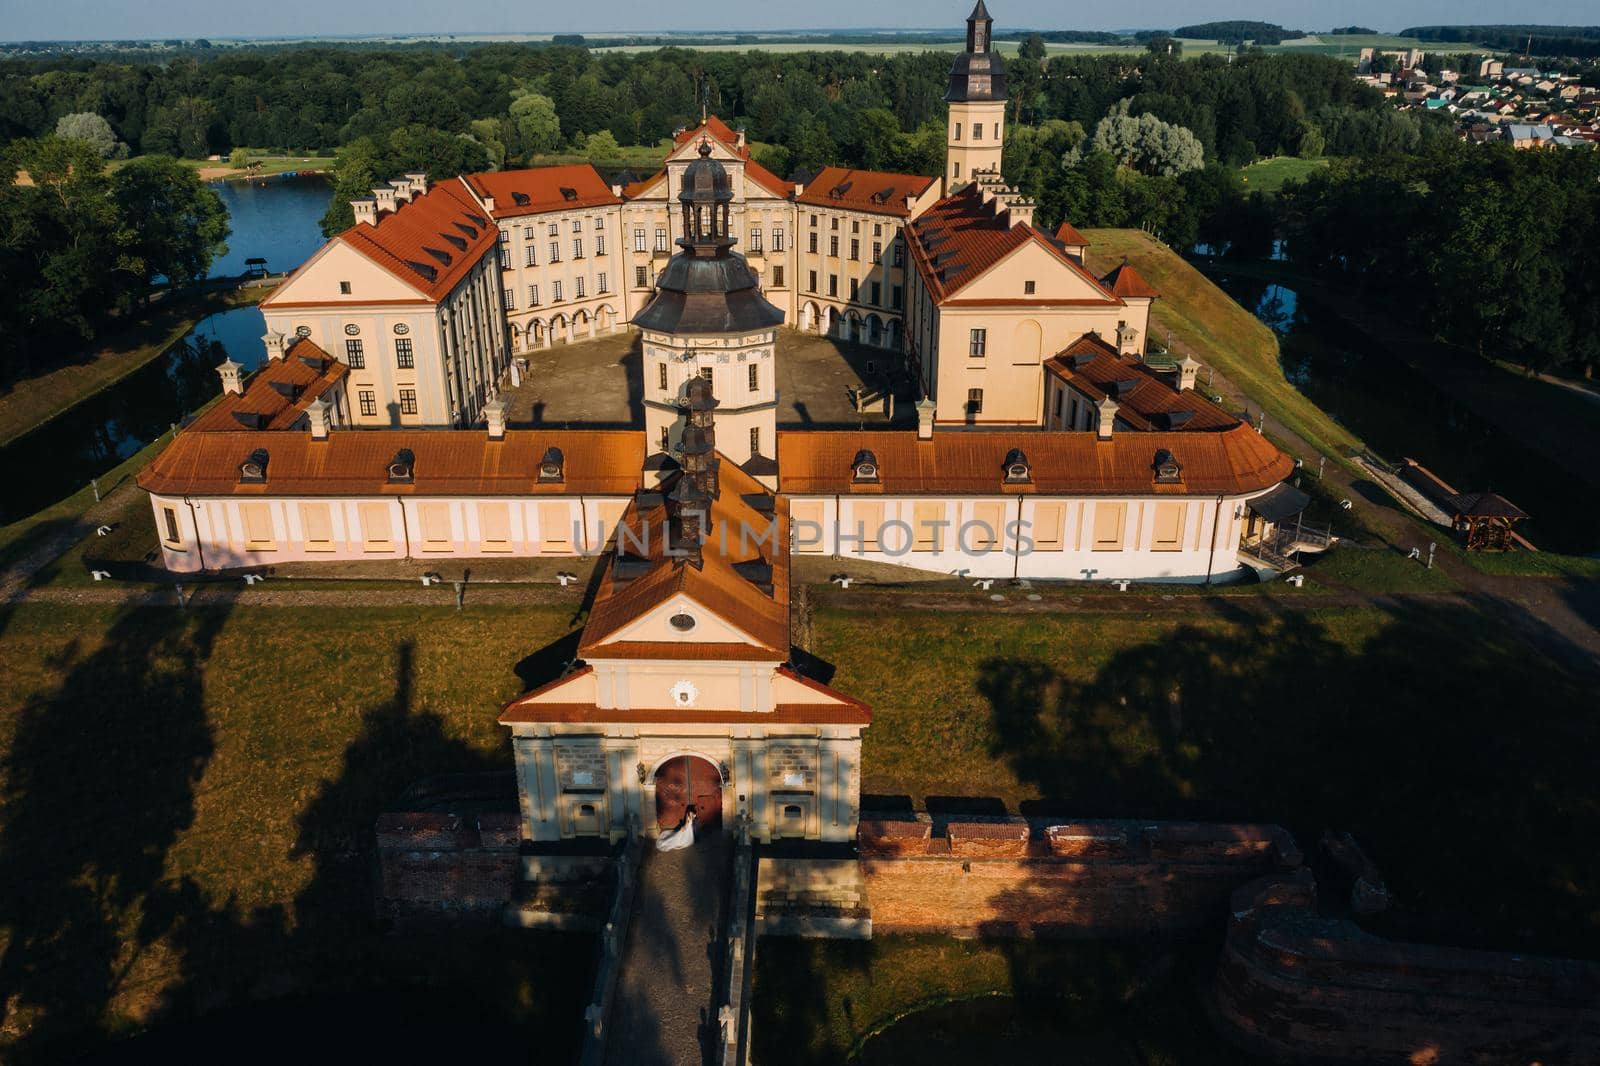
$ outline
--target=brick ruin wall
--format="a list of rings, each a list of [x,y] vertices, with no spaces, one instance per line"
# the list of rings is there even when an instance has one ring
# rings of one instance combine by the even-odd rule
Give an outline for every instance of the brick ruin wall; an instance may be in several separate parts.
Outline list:
[[[1315,881],[1304,871],[1287,878],[1268,878],[1240,888],[1232,900],[1228,931],[1213,990],[1215,1014],[1232,1040],[1262,1056],[1299,1061],[1373,1061],[1423,1064],[1600,1063],[1600,965],[1574,960],[1393,942],[1367,934],[1352,922],[1318,916]]]
[[[378,859],[377,913],[380,918],[397,919],[436,915],[496,917],[512,896],[520,877],[520,815],[515,811],[487,811],[474,815],[425,812],[393,812],[380,815],[376,824]]]
[[[930,822],[863,820],[859,836],[860,861],[873,932],[945,932],[971,936],[1021,936],[1108,937],[1187,934],[1221,927],[1234,889],[1266,874],[1298,868],[1303,859],[1290,834],[1277,826],[1109,821],[1046,825],[1022,821],[952,823],[936,835]]]

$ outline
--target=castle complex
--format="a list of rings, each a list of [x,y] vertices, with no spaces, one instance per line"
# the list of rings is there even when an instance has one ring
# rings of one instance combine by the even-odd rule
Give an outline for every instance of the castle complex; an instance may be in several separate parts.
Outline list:
[[[1254,429],[1195,392],[1196,362],[1153,362],[1146,353],[1155,290],[1128,264],[1099,277],[1085,263],[1086,240],[1068,224],[1046,233],[1002,175],[1005,75],[981,1],[950,74],[947,164],[938,178],[829,168],[803,182],[781,180],[754,161],[743,134],[713,117],[678,135],[660,173],[611,186],[589,165],[483,173],[440,182],[410,173],[354,203],[355,225],[331,240],[265,300],[267,361],[247,382],[232,361],[220,367],[225,393],[141,473],[169,570],[200,571],[306,561],[566,557],[607,552],[574,670],[508,706],[501,719],[514,736],[528,839],[623,835],[631,821],[672,826],[690,804],[709,817],[743,815],[757,838],[853,839],[859,809],[859,745],[869,710],[790,667],[789,565],[809,555],[998,579],[1224,580],[1271,556],[1262,543],[1306,502],[1286,481],[1294,464]],[[916,428],[822,429],[778,425],[778,367],[791,329],[873,349],[916,391]],[[644,416],[635,429],[561,428],[510,422],[503,393],[521,379],[529,352],[636,329]]]

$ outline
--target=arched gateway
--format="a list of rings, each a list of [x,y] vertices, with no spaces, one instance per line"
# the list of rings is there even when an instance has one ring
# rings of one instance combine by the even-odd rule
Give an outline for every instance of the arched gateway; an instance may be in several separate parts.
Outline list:
[[[684,755],[669,759],[662,763],[654,775],[656,820],[660,829],[673,829],[683,822],[688,806],[694,805],[698,831],[708,832],[720,827],[722,816],[722,777],[720,768],[707,759],[693,755]]]

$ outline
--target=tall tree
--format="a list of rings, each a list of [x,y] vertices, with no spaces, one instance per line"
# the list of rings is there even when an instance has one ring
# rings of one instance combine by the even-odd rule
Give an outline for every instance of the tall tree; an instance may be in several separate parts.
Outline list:
[[[189,284],[206,276],[215,257],[227,253],[226,239],[231,231],[228,213],[218,194],[199,179],[195,171],[169,156],[146,156],[128,163],[111,177],[111,195],[118,213],[118,269],[137,278],[136,292],[145,299],[158,276],[175,285]]]

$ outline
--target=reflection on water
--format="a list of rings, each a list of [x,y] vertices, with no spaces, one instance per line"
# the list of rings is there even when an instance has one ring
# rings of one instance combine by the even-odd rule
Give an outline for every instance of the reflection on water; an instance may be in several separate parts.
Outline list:
[[[1595,525],[1574,507],[1574,484],[1550,462],[1436,388],[1428,377],[1382,351],[1310,294],[1260,280],[1221,276],[1215,282],[1279,336],[1281,366],[1287,379],[1318,406],[1388,460],[1416,459],[1464,493],[1489,489],[1503,493],[1533,516],[1526,529],[1530,540],[1547,549],[1583,553],[1597,549]]]
[[[292,271],[313,254],[323,241],[319,225],[333,194],[331,184],[321,177],[298,178],[266,178],[247,181],[225,181],[212,184],[229,211],[232,233],[227,241],[229,252],[212,263],[210,277],[235,277],[245,272],[247,258],[266,258],[268,269],[275,273]]]
[[[167,353],[58,418],[0,449],[0,461],[10,473],[9,491],[0,498],[0,523],[14,521],[66,497],[105,473],[204,404],[221,390],[216,368],[226,355],[250,369],[258,365],[264,354],[264,318],[259,309],[251,305],[208,317]]]

